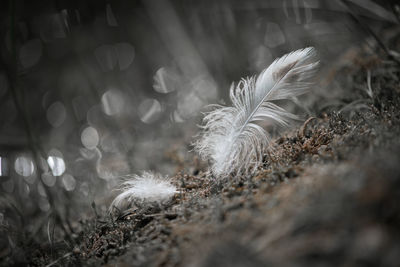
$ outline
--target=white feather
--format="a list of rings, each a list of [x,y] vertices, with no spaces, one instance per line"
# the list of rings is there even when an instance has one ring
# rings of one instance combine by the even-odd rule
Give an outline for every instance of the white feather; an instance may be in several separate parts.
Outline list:
[[[311,79],[317,71],[318,62],[315,49],[311,47],[292,52],[276,60],[258,76],[241,80],[236,87],[232,84],[230,91],[230,97],[233,107],[216,105],[215,109],[207,114],[204,118],[203,132],[200,138],[195,144],[195,148],[203,159],[211,160],[211,170],[215,176],[224,176],[241,171],[247,174],[252,166],[254,171],[262,160],[262,152],[268,145],[270,141],[270,134],[257,123],[267,120],[271,124],[282,126],[288,126],[291,120],[298,118],[270,101],[275,100],[289,99],[302,94],[312,86]]]
[[[121,188],[121,192],[113,201],[110,206],[110,209],[117,208],[120,210],[122,210],[128,207],[135,200],[150,202],[161,202],[170,199],[177,191],[176,187],[172,184],[169,179],[163,177],[159,174],[155,174],[151,172],[143,172],[141,176],[137,175],[133,175],[130,179],[122,183]]]

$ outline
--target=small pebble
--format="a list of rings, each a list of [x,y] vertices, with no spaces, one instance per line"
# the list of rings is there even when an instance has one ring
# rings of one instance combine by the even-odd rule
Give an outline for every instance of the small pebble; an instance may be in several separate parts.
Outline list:
[[[321,145],[319,149],[319,151],[326,151],[327,149],[327,145]]]
[[[79,247],[74,247],[73,252],[75,254],[80,254],[81,251],[80,251]]]

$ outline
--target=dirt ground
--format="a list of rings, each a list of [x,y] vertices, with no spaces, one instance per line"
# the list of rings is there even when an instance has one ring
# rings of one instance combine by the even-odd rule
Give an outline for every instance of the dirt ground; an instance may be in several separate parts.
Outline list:
[[[265,164],[251,177],[237,176],[218,181],[206,172],[206,165],[195,158],[191,163],[184,162],[184,171],[171,178],[181,192],[166,204],[138,204],[127,211],[118,213],[111,217],[101,216],[80,222],[81,231],[73,239],[73,247],[62,241],[50,245],[33,246],[25,250],[26,258],[32,266],[154,266],[398,266],[400,259],[400,82],[400,67],[395,60],[358,51],[351,65],[341,66],[334,70],[332,75],[344,77],[342,86],[348,91],[334,101],[321,98],[312,108],[311,115],[304,123],[276,138],[265,153]],[[8,259],[7,264],[24,264],[16,259]],[[371,74],[370,85],[367,78],[367,73]],[[350,81],[350,88],[345,83]]]

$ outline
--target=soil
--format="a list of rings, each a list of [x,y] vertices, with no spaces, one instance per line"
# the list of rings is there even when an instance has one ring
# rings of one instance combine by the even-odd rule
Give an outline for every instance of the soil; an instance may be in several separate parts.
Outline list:
[[[170,202],[159,204],[139,204],[124,212],[118,212],[111,216],[97,217],[80,222],[80,233],[72,237],[72,243],[62,241],[25,250],[26,258],[31,266],[246,266],[397,266],[400,261],[400,104],[400,69],[398,63],[383,56],[366,55],[362,50],[357,52],[352,66],[339,66],[334,71],[335,77],[351,78],[352,86],[334,103],[322,98],[312,109],[313,114],[304,123],[276,138],[266,152],[264,164],[254,175],[246,177],[239,174],[222,180],[216,179],[209,174],[204,163],[198,163],[198,158],[183,168],[192,172],[180,172],[171,179],[181,191]],[[366,76],[371,72],[371,82],[369,91]],[[9,258],[8,264],[19,264],[18,260]]]

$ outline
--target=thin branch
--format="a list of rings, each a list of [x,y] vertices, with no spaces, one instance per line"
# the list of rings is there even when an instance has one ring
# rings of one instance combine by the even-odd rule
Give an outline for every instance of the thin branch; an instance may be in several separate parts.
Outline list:
[[[352,7],[344,0],[339,0],[347,9],[350,16],[364,31],[374,38],[380,48],[387,54],[388,58],[389,58],[395,62],[400,65],[400,61],[397,58],[393,57],[388,48],[382,41],[378,36],[367,24],[362,21],[361,21],[360,17],[356,15]]]

